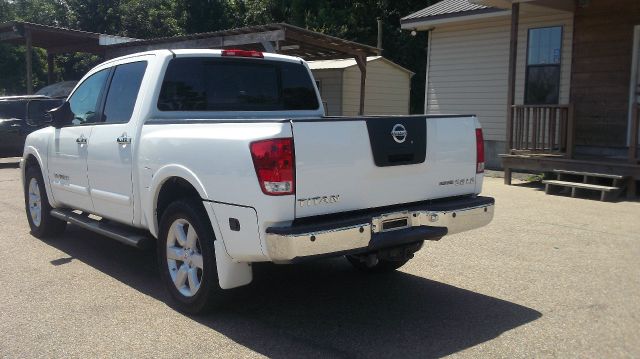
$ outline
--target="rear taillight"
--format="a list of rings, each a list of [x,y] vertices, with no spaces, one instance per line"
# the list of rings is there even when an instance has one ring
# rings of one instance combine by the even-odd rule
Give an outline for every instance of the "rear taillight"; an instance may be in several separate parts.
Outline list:
[[[476,146],[477,152],[476,169],[476,173],[483,173],[484,171],[485,163],[484,146],[483,133],[481,128],[476,128]]]
[[[222,50],[222,51],[221,55],[227,57],[244,57],[259,58],[263,58],[264,56],[262,52],[258,51],[250,50],[246,50],[230,49],[228,50]]]
[[[258,141],[254,142],[250,144],[250,149],[254,165],[260,186],[263,192],[268,195],[289,195],[295,193],[294,183],[295,167],[295,162],[293,142],[293,138],[280,138]]]

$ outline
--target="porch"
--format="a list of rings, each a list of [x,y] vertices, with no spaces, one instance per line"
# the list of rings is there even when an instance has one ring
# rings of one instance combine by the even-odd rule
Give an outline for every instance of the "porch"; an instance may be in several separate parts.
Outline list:
[[[505,173],[505,184],[511,184],[511,174],[513,170],[565,173],[572,172],[583,175],[589,174],[624,178],[624,186],[629,196],[637,196],[636,184],[640,179],[640,165],[638,153],[640,110],[640,6],[632,1],[622,0],[614,6],[601,0],[548,2],[540,0],[526,1],[527,6],[539,6],[559,11],[572,13],[574,25],[570,43],[557,46],[572,46],[569,70],[570,84],[564,95],[543,92],[540,98],[540,85],[532,96],[528,96],[529,80],[517,81],[517,70],[524,64],[529,77],[529,67],[539,64],[530,64],[530,37],[527,38],[527,53],[518,53],[518,30],[523,31],[519,21],[521,0],[492,0],[491,4],[511,9],[511,26],[509,60],[506,136],[506,152],[500,155]],[[553,57],[559,72],[566,74],[564,67],[560,71],[561,58]],[[542,61],[543,66],[549,66],[549,62]],[[490,3],[486,0],[475,2]],[[526,59],[517,58],[524,55]]]
[[[640,104],[636,103],[633,107],[632,112],[633,120],[630,132],[632,134],[626,156],[591,155],[583,153],[575,153],[575,114],[573,105],[513,105],[509,122],[508,140],[509,152],[501,155],[505,176],[505,184],[511,185],[511,174],[513,169],[543,172],[550,172],[558,170],[617,175],[627,177],[631,180],[626,184],[627,193],[631,196],[636,194],[636,181],[640,180],[640,158],[638,154],[640,119]]]

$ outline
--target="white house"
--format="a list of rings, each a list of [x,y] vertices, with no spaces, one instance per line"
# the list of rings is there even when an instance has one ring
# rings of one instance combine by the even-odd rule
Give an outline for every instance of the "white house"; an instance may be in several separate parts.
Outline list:
[[[414,73],[381,56],[367,57],[367,73],[365,91],[365,115],[380,115],[409,114],[410,86],[411,78]],[[358,116],[360,99],[360,71],[354,59],[338,59],[333,60],[310,61],[309,65],[316,80],[323,101],[326,105],[327,114],[333,116]]]

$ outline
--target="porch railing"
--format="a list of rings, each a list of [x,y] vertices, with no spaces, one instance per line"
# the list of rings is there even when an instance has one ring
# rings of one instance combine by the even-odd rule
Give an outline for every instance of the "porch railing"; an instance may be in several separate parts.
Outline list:
[[[527,154],[545,154],[572,157],[573,153],[573,140],[574,136],[573,109],[571,104],[565,105],[513,105],[512,110],[511,123],[508,143],[512,154],[522,153]]]

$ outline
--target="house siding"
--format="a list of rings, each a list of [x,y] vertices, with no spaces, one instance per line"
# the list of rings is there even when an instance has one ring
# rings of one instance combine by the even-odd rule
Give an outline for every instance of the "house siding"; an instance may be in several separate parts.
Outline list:
[[[505,141],[505,124],[507,101],[507,76],[510,20],[509,15],[494,18],[436,26],[431,35],[428,81],[425,109],[428,114],[444,114],[449,113],[476,114],[482,124],[485,137],[487,141]]]
[[[431,47],[427,88],[426,109],[429,114],[457,113],[476,114],[482,124],[486,140],[506,142],[506,117],[508,82],[508,63],[510,24],[510,15],[492,18],[437,26],[431,34]],[[540,27],[563,26],[563,38],[561,58],[560,103],[568,103],[570,94],[573,24],[573,14],[565,13],[538,8],[528,10],[523,6],[518,33],[518,49],[517,58],[515,104],[523,104],[526,63],[528,29]]]
[[[410,84],[411,74],[393,65],[387,63],[381,59],[367,62],[367,75],[365,89],[365,114],[370,115],[404,115],[409,114]],[[353,116],[358,115],[360,100],[360,69],[356,66],[345,68],[343,78],[343,100],[342,115],[347,116]]]
[[[574,60],[571,86],[572,90],[571,101],[575,106],[576,130],[576,145],[625,147],[627,138],[629,90],[631,71],[633,32],[634,25],[640,24],[640,0],[618,0],[614,1],[592,0],[588,6],[578,7],[575,14]]]
[[[342,79],[343,69],[325,69],[312,70],[312,73],[315,79],[321,83],[321,88],[319,89],[321,93],[322,101],[327,103],[327,115],[332,116],[337,116],[342,115]]]

